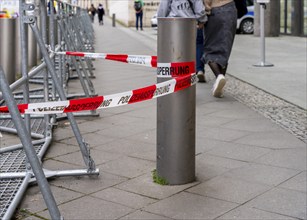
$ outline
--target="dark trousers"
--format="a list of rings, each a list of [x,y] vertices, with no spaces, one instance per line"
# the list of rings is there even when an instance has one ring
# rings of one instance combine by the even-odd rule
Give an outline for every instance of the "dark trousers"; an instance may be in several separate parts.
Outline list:
[[[140,23],[140,28],[142,31],[143,27],[143,12],[142,11],[138,13],[136,13],[136,29],[138,30],[139,25],[137,24]]]
[[[200,71],[204,71],[204,64],[201,60],[202,57],[204,53],[204,30],[202,27],[201,29],[197,29],[196,47],[196,72]]]

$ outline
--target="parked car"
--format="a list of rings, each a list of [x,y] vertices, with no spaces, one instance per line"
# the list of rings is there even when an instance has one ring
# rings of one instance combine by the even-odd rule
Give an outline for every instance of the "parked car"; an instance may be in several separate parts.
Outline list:
[[[157,12],[156,15],[155,13],[151,19],[151,25],[153,28],[157,27]]]
[[[10,17],[7,11],[0,11],[0,18],[9,18]]]
[[[246,8],[248,9],[248,13],[242,17],[238,19],[237,20],[237,30],[239,33],[246,34],[253,34],[254,30],[254,7],[253,3]]]
[[[238,19],[237,20],[237,29],[238,33],[247,34],[253,34],[254,30],[254,9],[253,0],[247,0],[248,9],[248,13],[242,17]],[[156,28],[158,24],[157,19],[157,14],[155,14],[151,19],[151,26],[154,28]]]

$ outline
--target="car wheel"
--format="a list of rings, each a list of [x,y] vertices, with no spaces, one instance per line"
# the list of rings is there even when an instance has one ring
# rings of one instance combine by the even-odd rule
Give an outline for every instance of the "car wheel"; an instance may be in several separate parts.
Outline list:
[[[254,30],[254,23],[253,19],[248,18],[246,19],[245,19],[241,22],[240,27],[240,29],[241,33],[246,34],[253,34]]]

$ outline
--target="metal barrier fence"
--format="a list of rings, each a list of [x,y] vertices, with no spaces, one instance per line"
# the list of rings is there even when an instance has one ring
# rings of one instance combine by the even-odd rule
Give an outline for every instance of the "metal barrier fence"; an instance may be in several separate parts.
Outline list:
[[[62,218],[54,200],[53,196],[46,179],[50,177],[87,175],[98,175],[99,171],[90,155],[89,147],[82,136],[75,120],[76,114],[68,113],[64,116],[56,115],[47,115],[43,116],[33,115],[25,115],[21,117],[16,107],[17,103],[32,103],[44,101],[65,100],[74,97],[91,97],[96,95],[91,79],[94,77],[92,60],[87,58],[66,57],[62,55],[57,55],[52,51],[64,51],[68,49],[78,51],[93,51],[94,35],[90,19],[86,10],[57,0],[58,6],[54,11],[54,0],[50,1],[51,11],[47,11],[46,0],[40,0],[38,4],[25,2],[25,0],[19,0],[19,7],[20,16],[18,22],[19,30],[20,48],[15,48],[21,58],[21,78],[13,82],[7,82],[3,69],[0,65],[0,105],[9,105],[10,115],[0,115],[0,131],[17,134],[22,143],[0,149],[0,193],[1,197],[0,210],[0,219],[11,219],[26,189],[30,182],[37,181],[52,219],[58,219]],[[52,141],[52,130],[56,121],[64,117],[67,117],[79,145],[86,168],[74,170],[53,171],[42,169],[41,165],[41,159]],[[69,81],[77,78],[80,82],[83,90],[83,94],[68,94],[68,87]],[[36,65],[30,60],[37,57],[42,57],[41,62],[28,71],[29,64]],[[85,115],[97,116],[96,111],[91,111]],[[6,57],[8,63],[13,61],[12,57]],[[36,47],[40,49],[38,56]],[[5,29],[0,30],[4,33]],[[10,63],[9,67],[14,66]]]

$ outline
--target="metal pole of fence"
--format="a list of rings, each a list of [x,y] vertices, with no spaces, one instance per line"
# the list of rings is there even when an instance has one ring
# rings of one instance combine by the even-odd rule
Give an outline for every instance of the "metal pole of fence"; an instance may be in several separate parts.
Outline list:
[[[89,85],[90,84],[86,84],[84,79],[83,76],[84,75],[89,80],[88,76],[83,63],[81,59],[80,64],[83,70],[83,75],[79,67],[76,57],[71,57],[71,60],[74,66],[79,77],[80,82],[86,97],[90,97],[91,95],[89,91],[90,90]],[[63,32],[63,36],[67,44],[67,48],[72,51],[77,49],[73,47],[75,46],[74,42],[72,42],[76,39],[71,39],[73,35],[73,34],[70,30],[69,25],[66,23],[64,21],[64,24],[66,24],[66,30],[64,28],[62,23],[59,23],[59,27],[62,32]],[[64,32],[66,31],[66,33]]]
[[[42,168],[38,158],[34,149],[29,135],[29,131],[24,124],[11,91],[4,75],[3,69],[0,66],[0,89],[6,102],[13,120],[15,126],[19,136],[24,148],[25,153],[31,166],[39,187],[49,211],[50,215],[53,219],[63,219],[60,213],[55,200],[52,193],[49,185],[46,179]]]
[[[24,12],[25,2],[24,0],[20,0],[19,3],[20,24],[20,32],[21,60],[21,69],[22,77],[28,79],[28,26],[25,24],[24,19],[25,15]],[[27,79],[23,86],[23,90],[24,100],[23,98],[24,103],[29,103],[29,83]],[[25,115],[25,124],[28,131],[30,135],[30,132],[31,128],[30,115]]]
[[[274,65],[268,62],[266,62],[265,55],[265,32],[264,15],[264,11],[266,7],[266,4],[264,3],[260,3],[260,39],[261,57],[261,61],[259,63],[255,64],[254,65],[254,66],[259,67],[270,67],[274,66]]]
[[[35,39],[32,32],[31,31],[27,31],[28,35],[28,67],[31,68],[37,65],[37,47]]]
[[[176,185],[189,183],[195,181],[195,103],[196,87],[192,86],[182,91],[166,96],[160,97],[157,101],[157,172],[158,176],[163,178],[171,185]],[[158,30],[158,46],[157,51],[158,59],[158,63],[187,62],[195,61],[196,47],[195,49],[196,31],[196,23],[195,19],[189,18],[158,18],[159,27]],[[156,81],[162,82],[170,78],[159,78],[159,75]]]
[[[40,30],[42,38],[44,43],[47,44],[47,8],[46,1],[44,0],[40,0],[39,8],[40,12]],[[47,68],[44,68],[43,83],[44,86],[43,90],[44,94],[44,99],[46,102],[49,101],[49,80]],[[44,115],[45,127],[45,134],[44,132],[45,138],[48,134],[48,130],[50,129],[50,123],[49,125],[50,117],[49,115]],[[41,55],[42,57],[42,52]]]
[[[58,23],[61,18],[62,20],[62,13],[63,13],[61,9],[62,7],[63,2],[62,4],[62,2],[58,2],[57,8],[58,16],[57,27],[58,27],[57,30],[57,44],[60,45],[62,44],[62,33],[59,27],[59,25]],[[59,56],[58,59],[59,73],[59,77],[61,85],[64,86],[63,81],[64,81],[63,79],[64,75],[63,68],[63,56]]]
[[[34,16],[28,16],[27,20],[34,34],[41,51],[49,71],[53,80],[54,85],[58,93],[61,100],[66,100],[66,97],[63,89],[61,84],[59,82],[58,75],[57,77],[55,69],[53,66],[51,59],[50,59],[46,48],[45,47],[44,43],[41,38]],[[89,150],[81,135],[79,128],[76,122],[72,113],[67,113],[67,116],[70,122],[70,124],[75,135],[77,141],[81,150],[84,161],[88,168],[89,173],[90,172],[94,172],[96,171],[95,164],[89,153]]]
[[[49,44],[51,48],[52,51],[54,51],[55,47],[55,13],[54,2],[53,0],[49,0]],[[53,97],[56,97],[56,90],[54,84],[52,84],[52,91]],[[53,58],[51,60],[54,67],[55,61],[55,59]]]

